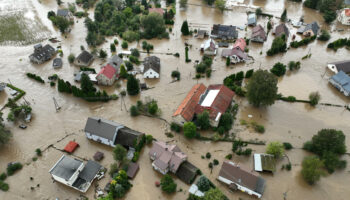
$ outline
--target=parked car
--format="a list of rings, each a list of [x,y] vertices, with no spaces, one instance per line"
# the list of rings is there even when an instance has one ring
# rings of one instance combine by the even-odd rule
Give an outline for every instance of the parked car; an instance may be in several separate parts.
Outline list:
[[[25,124],[21,124],[20,123],[19,128],[24,129],[28,128],[27,127]]]

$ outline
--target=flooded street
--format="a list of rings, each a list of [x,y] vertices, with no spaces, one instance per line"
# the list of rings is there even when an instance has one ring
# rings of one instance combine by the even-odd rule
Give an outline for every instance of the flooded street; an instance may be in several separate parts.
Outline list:
[[[85,41],[86,31],[83,19],[76,19],[70,34],[65,39],[47,18],[47,11],[57,11],[57,4],[55,0],[17,0],[13,5],[25,13],[29,12],[26,17],[41,21],[50,33],[50,37],[54,37],[63,42],[52,44],[55,48],[61,44],[64,55],[62,69],[53,70],[52,60],[41,65],[31,64],[28,57],[33,52],[33,45],[23,46],[0,46],[0,81],[10,81],[13,85],[26,91],[25,99],[30,103],[33,109],[33,119],[26,130],[19,129],[17,124],[6,122],[6,126],[11,128],[13,136],[9,143],[0,149],[0,173],[6,170],[7,163],[14,161],[25,163],[24,168],[6,180],[10,187],[9,191],[0,193],[0,200],[43,199],[78,199],[79,192],[59,183],[53,183],[49,171],[63,153],[56,149],[62,149],[71,140],[75,140],[81,146],[72,154],[79,158],[91,159],[96,151],[105,152],[105,157],[100,163],[107,168],[114,162],[111,148],[86,139],[83,130],[88,116],[97,116],[118,122],[138,131],[151,135],[158,140],[169,141],[179,146],[188,156],[188,160],[196,166],[231,199],[256,199],[240,192],[229,192],[228,188],[216,180],[222,163],[228,153],[232,153],[232,144],[225,142],[212,143],[186,139],[181,135],[176,135],[170,139],[164,134],[170,130],[164,121],[141,116],[132,119],[120,100],[103,103],[89,103],[68,94],[59,93],[56,88],[50,87],[48,83],[42,84],[26,77],[27,72],[38,74],[45,79],[55,73],[61,78],[73,83],[73,75],[79,68],[69,64],[67,58],[70,53],[79,54],[81,45],[88,49]],[[181,36],[181,23],[187,19],[191,28],[201,28],[209,30],[213,24],[244,26],[247,22],[246,7],[240,7],[222,13],[218,10],[207,6],[200,0],[189,0],[187,10],[181,10],[178,3],[174,26],[169,40],[154,39],[147,41],[155,46],[152,54],[161,58],[161,74],[159,80],[141,81],[154,88],[143,92],[137,97],[124,97],[127,109],[139,99],[154,98],[162,112],[161,117],[170,122],[173,113],[195,83],[212,84],[221,84],[224,78],[230,74],[251,69],[270,69],[277,61],[286,64],[290,61],[301,61],[300,71],[289,73],[279,79],[278,92],[286,96],[294,96],[298,99],[308,99],[310,92],[319,91],[322,103],[330,103],[344,105],[350,104],[350,100],[328,84],[328,79],[332,74],[326,70],[326,63],[349,59],[350,51],[344,48],[336,51],[326,49],[328,42],[315,41],[307,46],[296,49],[289,49],[287,53],[266,57],[266,52],[271,46],[274,37],[270,31],[267,41],[263,44],[251,43],[248,47],[250,56],[254,57],[255,63],[232,65],[228,69],[225,64],[226,60],[221,58],[221,48],[213,63],[211,78],[193,79],[195,75],[194,61],[202,59],[199,49],[204,40]],[[239,137],[245,140],[256,139],[268,142],[272,141],[289,142],[296,148],[286,152],[292,163],[292,171],[281,171],[281,165],[288,163],[286,159],[279,160],[275,175],[261,174],[268,182],[262,199],[271,200],[283,199],[283,193],[288,194],[286,199],[331,200],[349,200],[350,192],[348,185],[350,178],[350,156],[345,154],[342,158],[348,161],[348,167],[323,178],[314,186],[310,186],[303,181],[300,173],[302,160],[308,153],[300,149],[304,142],[308,140],[322,128],[332,128],[342,130],[346,136],[346,144],[350,150],[350,112],[342,108],[318,105],[314,108],[302,103],[290,103],[279,101],[267,108],[253,108],[245,99],[234,97],[240,106],[235,125],[232,130]],[[160,174],[153,170],[148,155],[150,147],[146,146],[139,158],[140,170],[132,182],[133,186],[126,196],[127,200],[143,199],[148,200],[162,199],[183,200],[187,198],[189,186],[178,179],[174,180],[183,191],[171,196],[167,196],[154,186],[154,182],[160,180]],[[322,28],[333,30],[345,29],[341,32],[333,31],[331,41],[350,36],[350,29],[336,22],[329,27],[318,12],[305,8],[301,4],[285,0],[245,0],[245,4],[250,7],[259,6],[265,12],[279,17],[285,7],[288,11],[288,18],[298,20],[303,14],[306,24],[316,20]],[[256,122],[265,126],[265,134],[255,133],[240,124],[240,119]],[[253,169],[253,158],[234,155],[232,160]],[[200,158],[210,151],[213,157],[221,163],[210,172],[207,159]],[[126,81],[120,81],[121,87],[117,89],[113,86],[105,88],[110,95],[126,89]],[[177,69],[181,72],[181,81],[172,83],[171,72]],[[185,42],[193,46],[189,51],[189,57],[193,63],[185,63]],[[117,37],[109,37],[102,47],[111,57],[109,44]],[[8,91],[0,93],[0,106],[4,105],[10,95]],[[105,62],[97,58],[90,66],[98,71]],[[36,162],[31,161],[37,148],[46,149]],[[239,37],[250,38],[251,28],[239,31]],[[266,146],[248,145],[256,152],[264,152]],[[84,194],[90,199],[94,199],[94,185]],[[53,96],[62,108],[58,113],[54,110]],[[108,175],[98,183],[102,189],[110,179]],[[129,48],[137,47],[141,50],[141,42],[129,43]],[[267,18],[259,18],[258,23],[266,27]],[[8,1],[0,0],[0,12],[4,12],[2,8]],[[122,40],[118,37],[117,53],[122,50],[120,45]],[[291,34],[295,34],[297,29],[288,24]],[[303,60],[300,59],[310,52],[311,58]],[[164,53],[180,53],[179,58]],[[89,10],[89,16],[93,17],[93,10]],[[8,109],[4,109],[4,116],[7,116]],[[148,55],[142,52],[141,59]],[[48,148],[51,144],[56,148]],[[279,20],[274,19],[276,25]],[[46,39],[43,44],[49,43]],[[75,2],[71,0],[63,2]]]

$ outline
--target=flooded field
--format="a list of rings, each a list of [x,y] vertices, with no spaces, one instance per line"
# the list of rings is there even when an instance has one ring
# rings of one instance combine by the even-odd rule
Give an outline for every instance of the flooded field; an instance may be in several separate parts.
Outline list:
[[[90,159],[96,151],[103,151],[106,157],[100,163],[107,168],[113,163],[112,148],[86,140],[83,130],[88,116],[98,116],[118,122],[159,139],[177,144],[188,156],[189,161],[198,167],[208,177],[231,199],[255,199],[240,192],[231,192],[216,180],[222,162],[227,154],[231,153],[232,143],[214,143],[198,141],[189,141],[180,134],[168,139],[165,133],[170,129],[164,121],[141,116],[132,119],[119,100],[106,103],[88,103],[71,95],[59,93],[47,83],[44,85],[27,78],[25,72],[35,73],[44,78],[55,73],[65,80],[73,82],[73,73],[80,69],[68,63],[67,58],[70,53],[79,54],[81,44],[87,48],[85,40],[86,30],[82,19],[76,19],[71,32],[65,39],[46,17],[48,10],[57,11],[56,0],[23,0],[14,2],[13,8],[20,8],[20,5],[31,5],[12,12],[25,12],[29,10],[34,13],[33,17],[46,27],[43,32],[49,31],[51,37],[56,37],[62,42],[51,45],[55,47],[61,44],[63,51],[63,67],[55,71],[52,67],[52,61],[39,65],[30,64],[28,56],[33,52],[33,45],[23,46],[0,46],[0,81],[9,81],[14,85],[26,91],[25,99],[30,103],[33,109],[33,119],[26,130],[19,129],[17,124],[5,123],[11,129],[13,136],[10,142],[0,149],[0,172],[5,171],[8,162],[17,161],[28,164],[20,171],[5,180],[11,186],[8,192],[0,192],[0,199],[8,200],[35,199],[78,199],[80,193],[59,183],[53,183],[48,171],[63,154],[56,149],[62,149],[71,139],[81,144],[73,156]],[[202,59],[198,48],[203,41],[192,37],[182,37],[180,31],[182,22],[187,19],[192,28],[205,28],[209,30],[213,24],[222,24],[243,26],[247,23],[246,7],[240,7],[222,13],[218,10],[204,5],[201,0],[189,0],[187,9],[181,10],[178,6],[173,29],[169,40],[149,40],[154,46],[153,54],[161,58],[161,75],[159,80],[145,81],[152,89],[143,92],[137,97],[124,97],[127,109],[138,100],[149,97],[157,100],[162,112],[162,117],[171,122],[171,116],[192,86],[198,82],[206,85],[221,83],[226,76],[237,72],[252,69],[269,69],[277,62],[301,61],[301,70],[288,74],[279,79],[278,91],[285,96],[293,95],[298,99],[307,99],[310,92],[318,91],[321,95],[321,102],[347,105],[350,101],[328,84],[328,78],[332,75],[325,69],[327,62],[349,59],[350,52],[344,48],[336,52],[326,49],[327,43],[316,41],[305,47],[290,50],[286,53],[266,58],[266,52],[270,47],[274,36],[270,33],[265,44],[249,44],[249,54],[255,59],[254,63],[233,65],[229,69],[225,65],[225,60],[218,56],[214,58],[212,78],[192,79],[195,75],[194,61]],[[322,178],[315,186],[308,186],[300,176],[300,164],[304,156],[309,155],[301,149],[302,144],[323,128],[334,128],[342,130],[346,136],[346,144],[350,149],[350,112],[342,108],[319,106],[315,108],[301,103],[288,103],[279,101],[270,107],[257,109],[249,105],[246,100],[237,97],[240,108],[233,130],[237,136],[245,140],[256,138],[267,142],[274,141],[289,142],[297,148],[287,152],[293,167],[291,171],[278,170],[288,161],[285,159],[278,162],[277,171],[274,175],[261,174],[267,181],[267,186],[262,199],[271,200],[282,199],[286,193],[286,199],[331,200],[346,200],[350,195],[347,185],[350,179],[350,167]],[[133,186],[125,199],[131,200],[138,199],[187,199],[189,186],[177,179],[178,188],[184,190],[169,197],[154,186],[154,182],[160,180],[161,175],[153,170],[147,154],[150,148],[146,147],[139,158],[140,170],[132,182]],[[245,5],[262,7],[263,11],[279,17],[286,7],[290,19],[297,20],[304,15],[305,22],[309,23],[316,20],[322,28],[333,30],[331,40],[343,37],[349,37],[350,29],[336,22],[330,26],[325,24],[321,15],[313,10],[304,8],[301,4],[285,0],[245,0]],[[239,119],[254,121],[265,126],[266,132],[262,134],[252,132],[239,124]],[[218,159],[220,163],[211,173],[208,166],[209,161],[200,157],[210,151],[213,159]],[[232,160],[248,167],[253,168],[253,158],[240,157],[235,155]],[[46,149],[51,143],[55,148],[47,148],[36,162],[32,161],[36,148]],[[109,87],[106,92],[118,94],[126,88],[126,82],[121,81],[121,88]],[[191,45],[189,57],[194,62],[185,64],[185,41]],[[181,73],[181,81],[172,83],[171,72],[177,68]],[[104,48],[110,54],[109,44],[116,38],[110,37],[100,48]],[[239,37],[250,37],[251,28],[239,31]],[[97,70],[103,65],[104,61],[96,59],[91,66]],[[265,146],[250,145],[254,152],[265,152]],[[0,93],[0,105],[3,106],[10,93]],[[58,113],[54,110],[53,96],[62,108]],[[85,195],[94,200],[94,185]],[[103,188],[110,179],[106,177],[97,183]],[[129,48],[137,47],[141,50],[141,43],[129,43]],[[0,0],[1,13],[4,5],[8,5],[8,1]],[[164,54],[180,52],[180,58]],[[266,25],[267,19],[259,18],[258,23]],[[304,60],[300,59],[310,52],[311,58]],[[297,31],[289,23],[293,35]],[[342,158],[350,162],[350,156],[346,155]],[[93,9],[88,12],[93,17]],[[122,51],[119,44],[117,52]],[[345,29],[341,33],[336,29]],[[5,116],[9,110],[4,109]],[[142,58],[148,55],[142,54]]]

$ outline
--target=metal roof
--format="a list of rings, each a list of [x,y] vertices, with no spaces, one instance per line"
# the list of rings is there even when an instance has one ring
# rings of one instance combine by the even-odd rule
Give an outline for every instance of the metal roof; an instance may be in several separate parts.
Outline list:
[[[67,156],[63,155],[60,159],[49,172],[51,174],[64,179],[68,181],[72,176],[78,169],[82,164],[83,166],[83,162],[72,158]]]
[[[114,141],[117,130],[124,127],[123,125],[112,121],[107,120],[97,117],[89,117],[86,123],[86,125],[84,131],[89,133],[100,137],[105,138],[111,141]]]

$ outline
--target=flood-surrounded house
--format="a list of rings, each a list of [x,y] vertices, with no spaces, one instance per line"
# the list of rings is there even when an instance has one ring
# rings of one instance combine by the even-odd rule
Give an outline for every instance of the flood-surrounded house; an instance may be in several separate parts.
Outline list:
[[[100,172],[103,168],[101,165],[89,159],[85,165],[83,161],[63,155],[50,170],[49,172],[54,180],[68,186],[80,191],[84,193],[88,190],[94,180],[94,179],[98,177]]]
[[[342,71],[339,71],[337,74],[332,76],[329,80],[330,83],[346,96],[350,96],[350,77]]]
[[[303,34],[303,36],[307,37],[311,37],[318,34],[318,33],[320,29],[320,28],[316,21],[313,22],[309,24],[308,24],[304,27],[299,28],[297,32],[299,34]]]
[[[58,8],[57,13],[56,15],[62,17],[63,17],[68,20],[70,21],[75,19],[74,18],[74,17],[72,13],[67,9],[59,9]]]
[[[329,63],[327,64],[327,68],[336,74],[337,73],[340,71],[342,71],[347,74],[350,73],[350,60],[343,60],[345,61],[341,61]]]
[[[62,59],[60,58],[55,58],[53,61],[53,68],[56,69],[61,68],[63,64]]]
[[[57,52],[56,51],[51,45],[47,44],[44,46],[41,45],[43,44],[38,44],[34,46],[34,53],[29,56],[29,58],[32,63],[41,64],[51,59],[55,56]]]
[[[179,168],[181,164],[187,160],[187,155],[182,152],[177,145],[172,144],[168,144],[164,142],[160,141],[155,141],[157,142],[153,142],[152,148],[149,152],[150,159],[153,161],[152,164],[153,168],[163,174],[168,174],[166,173],[170,172],[175,174]]]
[[[213,39],[209,39],[207,40],[202,44],[201,45],[201,51],[202,51],[204,55],[212,56],[217,54],[218,46]]]
[[[234,49],[240,50],[244,52],[246,47],[246,43],[245,39],[241,38],[240,38],[236,40],[233,46],[233,50]]]
[[[207,30],[203,30],[199,29],[197,32],[196,36],[194,36],[200,39],[202,39],[206,37],[207,35],[208,37],[208,31]]]
[[[74,63],[75,65],[85,67],[89,66],[93,61],[94,60],[94,56],[88,52],[84,50],[84,51],[81,52],[75,60]]]
[[[269,154],[259,154],[257,153],[253,155],[254,161],[254,170],[260,172],[264,172],[262,171],[269,172],[275,172],[276,170],[276,160],[274,156]]]
[[[250,26],[256,26],[257,21],[256,14],[254,13],[249,13],[248,16],[248,20],[247,25]]]
[[[239,39],[238,38],[231,49],[223,49],[221,53],[221,56],[225,58],[230,58],[231,63],[235,64],[238,63],[247,61],[249,58],[247,54],[245,53],[246,43],[244,39],[242,38]]]
[[[241,191],[257,197],[260,198],[262,197],[265,187],[265,180],[257,175],[253,173],[230,161],[224,161],[223,163],[217,179],[221,182],[225,184],[232,190],[239,190]]]
[[[157,57],[155,56],[145,57],[143,64],[143,77],[146,78],[159,78],[160,76],[160,59]]]
[[[118,144],[123,146],[128,149],[135,148],[135,145],[139,142],[141,138],[144,134],[137,131],[131,129],[121,124],[108,120],[97,117],[89,117],[86,123],[84,130],[85,134],[88,139],[96,141],[109,146],[114,147]]]
[[[106,66],[102,67],[101,71],[97,74],[96,79],[98,84],[100,85],[111,86],[115,82],[116,78],[116,73],[117,71],[112,65],[108,64]]]
[[[117,55],[112,56],[109,60],[108,64],[112,65],[116,70],[118,74],[119,73],[121,64],[124,62],[122,58],[121,58]]]
[[[227,40],[233,40],[237,38],[238,38],[238,32],[236,26],[228,25],[230,26],[226,25],[214,24],[211,33],[211,37],[216,39]]]
[[[285,35],[286,40],[289,36],[289,30],[287,26],[283,23],[281,24],[280,24],[277,26],[276,27],[274,31],[274,33],[276,37],[282,37],[280,36]]]
[[[342,23],[344,25],[350,25],[350,8],[346,8],[342,10],[341,10],[338,15],[338,21]],[[350,0],[349,3],[350,5]]]
[[[256,26],[252,29],[251,41],[255,42],[259,42],[262,43],[266,41],[267,39],[267,35],[263,27],[260,24]]]
[[[208,88],[202,84],[196,84],[191,90],[174,113],[173,115],[173,119],[176,123],[183,124],[188,121],[192,121],[197,114],[200,114],[206,111],[209,113],[209,118],[211,126],[217,126],[221,117],[226,111],[231,104],[233,100],[234,92],[225,86],[220,84],[214,85],[209,85]]]

